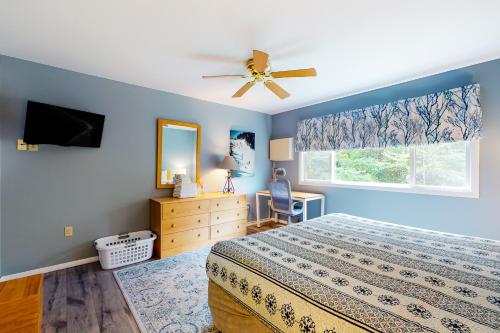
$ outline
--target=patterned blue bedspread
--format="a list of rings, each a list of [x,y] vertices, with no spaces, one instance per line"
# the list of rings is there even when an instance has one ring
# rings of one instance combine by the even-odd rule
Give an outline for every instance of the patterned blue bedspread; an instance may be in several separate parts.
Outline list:
[[[275,332],[312,332],[335,333],[367,332],[450,332],[455,333],[486,332],[500,332],[500,241],[437,232],[371,220],[343,214],[331,214],[302,223],[215,244],[207,260],[207,273],[210,279],[225,290]]]

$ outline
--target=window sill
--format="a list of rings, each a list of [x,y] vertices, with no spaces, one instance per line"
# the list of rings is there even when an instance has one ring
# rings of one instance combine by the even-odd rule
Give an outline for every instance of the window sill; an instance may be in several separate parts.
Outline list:
[[[450,188],[422,187],[415,186],[414,188],[407,185],[389,184],[378,184],[376,185],[364,183],[337,182],[335,183],[319,181],[311,181],[299,181],[299,185],[310,186],[341,188],[355,189],[368,190],[383,191],[429,195],[445,196],[452,197],[472,198],[479,199],[479,189],[475,189],[470,191],[463,191]]]

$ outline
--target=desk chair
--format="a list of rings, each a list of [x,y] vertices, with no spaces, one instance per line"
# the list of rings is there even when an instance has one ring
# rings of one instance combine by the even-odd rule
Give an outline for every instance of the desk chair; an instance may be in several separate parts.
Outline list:
[[[269,188],[271,196],[271,207],[275,214],[275,220],[277,220],[278,214],[286,215],[287,217],[288,223],[291,223],[291,217],[296,216],[302,213],[304,208],[301,202],[294,202],[292,198],[290,182],[286,179],[275,179],[269,183]]]

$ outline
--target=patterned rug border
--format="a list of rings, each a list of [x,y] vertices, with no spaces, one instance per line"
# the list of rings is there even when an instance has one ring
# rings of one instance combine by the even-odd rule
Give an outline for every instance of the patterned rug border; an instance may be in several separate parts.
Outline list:
[[[126,266],[117,270],[113,271],[113,275],[118,285],[119,286],[123,296],[125,299],[130,310],[141,333],[148,333],[141,320],[140,321],[140,317],[135,308],[127,293],[125,292],[125,288],[120,280],[117,275],[118,272],[129,268],[136,265],[145,264],[149,262],[141,262],[143,263],[138,263],[134,265]],[[162,259],[157,259],[160,260]]]
[[[115,280],[120,288],[122,294],[126,301],[128,306],[141,333],[150,333],[145,326],[141,319],[141,318],[127,292],[118,275],[122,271],[124,271],[136,266],[147,265],[153,265],[159,261],[169,260],[197,252],[201,252],[206,251],[208,256],[209,251],[210,253],[211,246],[210,246],[182,253],[169,257],[160,259],[159,257],[155,259],[137,263],[118,268],[112,272]],[[207,333],[213,333],[217,332],[213,328]]]

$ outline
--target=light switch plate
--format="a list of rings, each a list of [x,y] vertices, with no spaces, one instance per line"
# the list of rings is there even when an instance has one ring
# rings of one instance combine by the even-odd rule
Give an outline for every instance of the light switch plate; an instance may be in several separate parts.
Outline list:
[[[64,229],[64,233],[65,237],[72,237],[73,235],[73,227],[71,226],[66,226]]]

